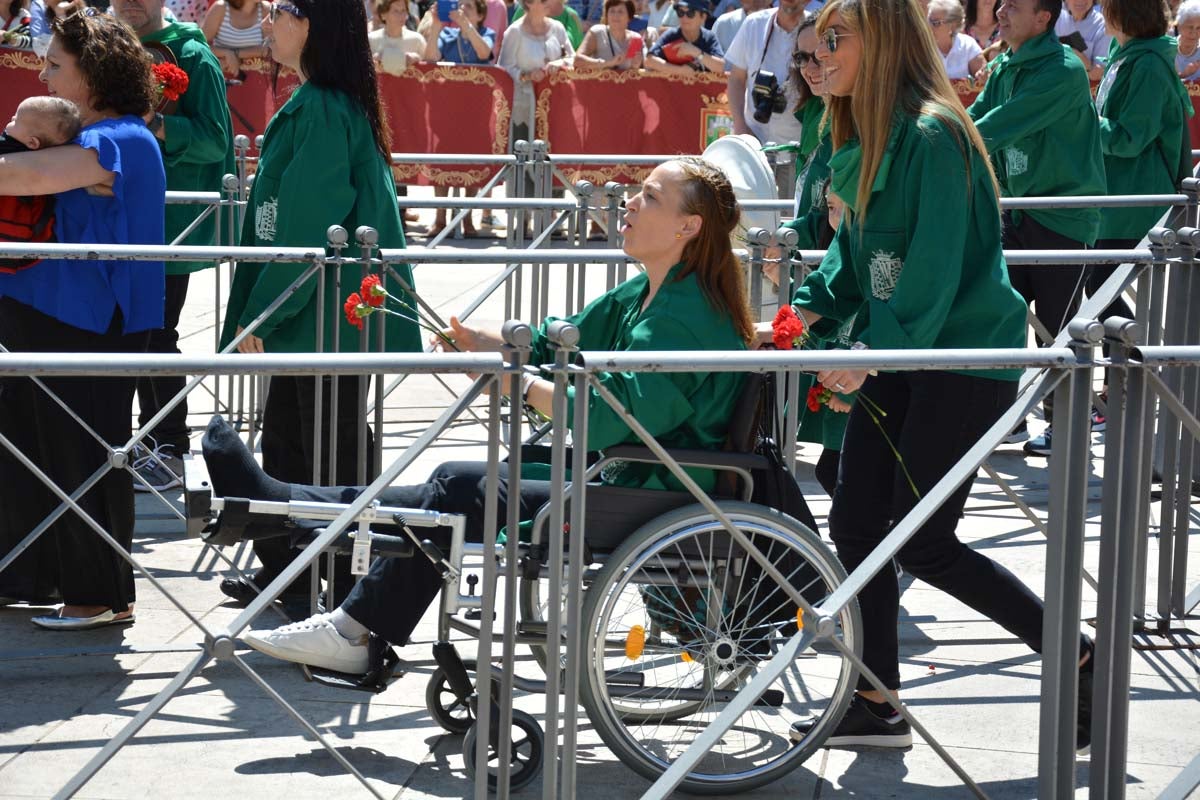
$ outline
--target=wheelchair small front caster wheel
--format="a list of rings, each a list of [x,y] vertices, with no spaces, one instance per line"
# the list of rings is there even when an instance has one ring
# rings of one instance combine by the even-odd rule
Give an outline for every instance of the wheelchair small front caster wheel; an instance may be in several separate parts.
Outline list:
[[[531,783],[540,772],[543,758],[544,735],[533,715],[514,709],[512,713],[511,741],[509,751],[510,777],[509,784],[510,790],[516,791]],[[463,753],[467,775],[474,781],[476,773],[475,766],[475,751],[478,725],[472,724],[463,739]],[[497,790],[499,767],[500,762],[495,747],[488,746],[488,789],[493,792]]]
[[[448,733],[460,735],[466,733],[475,724],[475,716],[472,706],[471,698],[459,698],[449,683],[445,670],[439,667],[434,670],[427,684],[425,696],[427,708],[434,720]],[[464,661],[463,665],[474,679],[475,661]]]

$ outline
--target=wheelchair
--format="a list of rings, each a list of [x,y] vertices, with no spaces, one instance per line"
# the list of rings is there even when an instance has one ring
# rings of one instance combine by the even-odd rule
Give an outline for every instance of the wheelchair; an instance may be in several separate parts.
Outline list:
[[[795,602],[691,493],[628,488],[595,482],[615,462],[658,462],[649,448],[621,444],[591,458],[586,480],[584,573],[581,612],[580,699],[593,730],[623,764],[652,781],[658,778],[807,621]],[[460,594],[463,569],[483,558],[496,558],[500,578],[518,581],[518,630],[505,633],[529,648],[543,670],[551,668],[546,658],[549,507],[536,514],[529,539],[518,544],[519,562],[507,565],[502,545],[489,555],[480,544],[466,543],[461,524],[454,526],[449,555],[407,530],[406,537],[371,535],[378,555],[429,558],[444,576],[434,656],[438,666],[427,683],[426,702],[433,719],[446,731],[464,735],[463,750],[469,776],[474,774],[476,680],[498,680],[498,666],[479,676],[476,664],[463,660],[449,640],[451,629],[479,636],[478,596]],[[822,744],[840,720],[853,695],[856,674],[851,662],[825,639],[800,654],[703,757],[678,788],[692,794],[733,794],[772,782],[806,761]],[[770,466],[755,449],[764,394],[775,391],[760,375],[750,375],[741,394],[725,451],[667,450],[682,466],[716,471],[720,477],[712,498],[743,535],[815,607],[847,577],[841,563],[809,525],[753,500],[755,478]],[[539,774],[545,744],[537,718],[514,708],[509,787],[519,789]],[[836,618],[834,635],[855,654],[861,653],[861,621],[856,603],[849,603]],[[238,516],[215,543],[234,542],[256,507],[226,498],[221,514]],[[194,509],[188,484],[189,515],[213,520],[213,505],[198,484]],[[545,682],[516,675],[516,690],[544,693]],[[404,510],[375,509],[376,517],[405,523]],[[800,742],[790,740],[793,722],[813,722]],[[354,533],[345,534],[334,547],[345,551],[352,546]],[[488,769],[497,766],[494,739]],[[527,445],[525,456],[545,455]],[[493,733],[499,709],[493,704]]]

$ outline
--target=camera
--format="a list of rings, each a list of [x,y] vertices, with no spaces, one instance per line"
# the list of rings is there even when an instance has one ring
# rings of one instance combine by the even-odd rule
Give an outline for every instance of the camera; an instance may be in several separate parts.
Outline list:
[[[774,74],[768,71],[761,70],[756,73],[752,89],[753,118],[760,124],[768,124],[772,114],[784,112],[786,101],[785,94]]]

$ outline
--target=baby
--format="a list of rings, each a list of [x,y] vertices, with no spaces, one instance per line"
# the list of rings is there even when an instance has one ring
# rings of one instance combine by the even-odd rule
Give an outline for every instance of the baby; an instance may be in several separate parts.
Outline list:
[[[42,149],[47,147],[67,144],[77,136],[81,128],[81,119],[77,107],[69,101],[57,97],[38,96],[25,99],[19,106],[0,137],[0,154]]]
[[[81,128],[81,121],[78,109],[73,103],[57,97],[39,96],[26,99],[19,106],[0,137],[0,156],[67,144],[77,136]],[[21,197],[0,195],[0,242],[42,243],[54,240],[54,198],[50,196]],[[0,258],[0,272],[12,273],[39,263],[37,258]]]

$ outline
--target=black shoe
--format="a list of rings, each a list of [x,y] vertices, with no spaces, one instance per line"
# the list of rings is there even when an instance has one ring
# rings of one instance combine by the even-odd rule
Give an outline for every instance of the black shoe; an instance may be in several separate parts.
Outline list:
[[[221,592],[243,608],[248,605],[258,596],[259,590],[253,585],[240,577],[223,579],[219,586]],[[293,591],[289,589],[282,594],[278,599],[283,602],[308,601],[308,593],[301,591]],[[271,581],[261,579],[257,576],[253,576],[252,580],[259,586],[264,588]]]
[[[1047,427],[1043,434],[1026,442],[1023,449],[1026,454],[1044,457],[1050,457],[1052,449],[1052,431],[1051,427]]]
[[[1093,670],[1094,648],[1088,661],[1079,671],[1079,679],[1077,709],[1076,751],[1078,755],[1088,755],[1090,751],[1093,690]]]
[[[913,745],[910,725],[900,714],[894,712],[887,720],[873,713],[862,698],[856,694],[845,715],[833,732],[822,744],[827,747],[866,746],[893,748],[905,748]],[[794,741],[802,741],[817,723],[814,719],[795,722],[791,727],[790,738]]]

